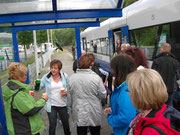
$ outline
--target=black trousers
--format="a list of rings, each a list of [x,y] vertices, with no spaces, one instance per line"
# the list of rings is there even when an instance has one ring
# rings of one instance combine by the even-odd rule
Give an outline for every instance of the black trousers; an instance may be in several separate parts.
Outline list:
[[[100,135],[100,126],[89,126],[90,131],[91,135]],[[87,130],[88,126],[80,126],[78,127],[77,125],[77,134],[80,135],[87,135]]]
[[[49,135],[55,135],[57,122],[57,114],[59,114],[59,117],[62,122],[64,133],[66,135],[70,135],[71,133],[70,134],[69,121],[69,116],[67,112],[67,107],[58,107],[52,106],[51,108],[51,112],[49,113],[48,111],[49,125]]]

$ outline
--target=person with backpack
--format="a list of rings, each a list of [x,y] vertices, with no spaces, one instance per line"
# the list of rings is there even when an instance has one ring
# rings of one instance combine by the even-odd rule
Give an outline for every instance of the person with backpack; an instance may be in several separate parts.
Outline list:
[[[69,88],[69,78],[67,74],[61,71],[62,67],[62,62],[59,60],[55,59],[50,62],[50,72],[44,75],[40,81],[40,90],[44,88],[49,97],[49,98],[45,106],[45,110],[47,111],[49,122],[49,135],[55,135],[56,128],[57,122],[57,114],[59,115],[60,119],[62,122],[64,133],[66,135],[70,135],[69,119],[69,115],[67,111],[67,92]]]
[[[168,106],[165,104],[168,99],[168,94],[167,92],[165,83],[164,83],[162,78],[158,72],[154,70],[150,69],[142,69],[134,72],[128,75],[127,79],[127,83],[129,88],[129,95],[131,99],[132,103],[135,108],[139,110],[139,112],[136,116],[132,121],[128,132],[127,135],[180,135],[180,112],[179,112],[171,106]]]

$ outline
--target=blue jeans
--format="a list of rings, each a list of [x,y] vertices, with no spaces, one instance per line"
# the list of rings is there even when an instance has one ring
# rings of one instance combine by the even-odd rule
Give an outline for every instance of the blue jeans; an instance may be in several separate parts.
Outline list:
[[[70,134],[69,121],[69,116],[67,112],[67,107],[60,107],[52,106],[51,108],[51,112],[49,112],[51,113],[47,112],[49,120],[49,135],[55,135],[57,122],[57,112],[59,115],[59,117],[62,122],[63,126],[64,134],[66,135],[70,135],[71,133]]]

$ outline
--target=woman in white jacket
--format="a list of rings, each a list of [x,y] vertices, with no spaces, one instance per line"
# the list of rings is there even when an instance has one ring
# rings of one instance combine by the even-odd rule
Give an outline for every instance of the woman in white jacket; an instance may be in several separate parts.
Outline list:
[[[76,73],[71,76],[69,81],[70,87],[68,94],[68,105],[70,108],[72,112],[73,121],[77,126],[77,134],[80,135],[86,135],[87,133],[87,128],[91,129],[90,130],[91,135],[100,135],[100,126],[102,123],[102,106],[100,100],[106,97],[106,91],[101,78],[94,72],[91,69],[92,65],[92,61],[90,57],[87,55],[85,55],[80,57],[79,62],[79,71],[78,69]]]

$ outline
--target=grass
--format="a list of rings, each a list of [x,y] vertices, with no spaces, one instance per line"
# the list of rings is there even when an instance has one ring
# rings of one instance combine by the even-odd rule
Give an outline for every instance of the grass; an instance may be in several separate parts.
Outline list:
[[[4,69],[1,73],[0,71],[0,76],[2,76],[6,74],[7,72],[7,68],[5,71]]]
[[[31,56],[31,58],[30,56],[27,60],[20,62],[26,66],[29,66],[27,65],[31,64],[35,62],[35,56]],[[42,54],[38,54],[38,57],[42,56],[40,55]]]
[[[26,66],[28,66],[30,64],[34,63],[35,59],[35,56],[32,56],[26,60],[21,62],[23,64]]]
[[[35,61],[35,57],[33,56],[32,56],[26,60],[21,62],[23,64],[26,66],[28,66],[28,65],[33,63]],[[7,70],[7,69],[0,72],[0,76],[2,76],[6,74],[7,74]]]
[[[60,51],[58,48],[57,52],[60,53],[67,53],[69,51],[63,48],[63,51]]]

